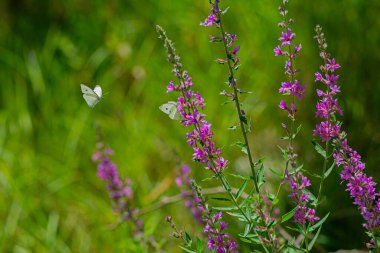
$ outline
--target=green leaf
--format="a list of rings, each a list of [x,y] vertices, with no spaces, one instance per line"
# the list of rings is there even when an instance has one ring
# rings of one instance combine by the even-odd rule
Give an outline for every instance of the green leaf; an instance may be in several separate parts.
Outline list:
[[[316,141],[312,141],[312,145],[313,144],[315,149],[317,152],[318,153],[323,156],[326,160],[326,152],[322,146],[317,142]]]
[[[294,133],[292,137],[293,139],[297,136],[300,131],[302,127],[302,125],[299,125],[297,128],[296,132]]]
[[[248,176],[244,176],[236,174],[230,173],[228,173],[228,175],[233,176],[233,177],[245,180],[249,180],[252,179]]]
[[[240,198],[240,197],[244,191],[246,187],[249,180],[246,179],[240,187],[235,197],[236,199],[236,200]]]
[[[226,14],[230,7],[228,7],[220,13],[223,15],[225,15]]]
[[[259,188],[265,183],[264,168],[263,164],[261,164],[260,168],[258,170],[257,174],[257,178],[258,188]]]
[[[294,216],[295,208],[294,209],[285,214],[281,217],[281,219],[280,223],[282,223],[290,219]]]
[[[244,232],[245,233],[241,236],[246,237],[248,235],[251,229],[251,225],[250,224],[246,224]]]
[[[236,142],[235,145],[239,147],[243,153],[247,154],[248,156],[248,147],[245,143],[241,142]]]
[[[320,226],[317,232],[311,241],[308,247],[309,252],[312,248],[313,248],[314,244],[316,241],[319,235],[322,228],[322,226]]]
[[[275,198],[274,200],[273,198],[272,205],[274,206],[278,204],[279,202],[279,198]]]
[[[210,199],[221,201],[223,201],[230,202],[231,200],[227,198],[217,197],[214,197]]]
[[[184,242],[185,240],[186,246],[191,246],[192,242],[192,240],[189,234],[185,231],[185,233],[183,238]]]
[[[301,234],[304,234],[304,231],[299,227],[296,228],[287,226],[287,229],[294,231]]]
[[[202,179],[202,182],[209,181],[215,179],[215,177],[209,177]]]
[[[225,174],[220,174],[220,177],[219,177],[223,183],[223,187],[224,186],[226,191],[229,192],[231,191],[231,187],[229,183],[226,179],[224,175]]]
[[[197,237],[196,243],[197,241],[196,248],[196,252],[198,253],[202,253],[203,251],[203,244],[202,240],[201,240]]]
[[[236,130],[237,128],[237,126],[232,126],[226,129],[230,130]]]
[[[335,167],[335,160],[330,167],[324,174],[324,178],[327,178]]]
[[[286,162],[287,160],[288,162],[289,158],[288,151],[287,150],[282,148],[279,146],[278,147],[281,151],[282,156]]]
[[[197,252],[186,248],[182,246],[179,246],[179,248],[180,248],[186,252],[193,253],[197,253]]]
[[[282,174],[277,171],[277,170],[270,168],[269,169],[276,177],[277,175],[277,177],[282,179],[283,177],[283,175],[280,175]]]
[[[237,210],[239,209],[235,206],[232,206],[228,207],[212,207],[212,210],[221,211],[228,211]]]
[[[243,220],[245,220],[245,219],[244,215],[240,212],[226,212],[227,214],[233,217],[235,217],[239,218]]]
[[[275,200],[275,195],[269,192],[267,194],[269,201],[270,199],[273,203],[274,198]]]
[[[270,228],[278,224],[278,221],[274,220],[272,220],[267,226],[267,228]]]
[[[315,178],[321,179],[322,178],[321,175],[319,175],[315,173],[313,173],[305,169],[301,170],[306,174]]]
[[[319,227],[325,222],[329,215],[329,213],[327,213],[322,219],[312,226],[311,226],[309,230],[312,232],[313,231],[317,228]]]

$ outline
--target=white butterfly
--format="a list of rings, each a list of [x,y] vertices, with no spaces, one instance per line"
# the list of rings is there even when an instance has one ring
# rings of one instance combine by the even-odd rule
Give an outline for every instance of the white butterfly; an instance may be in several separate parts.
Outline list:
[[[172,101],[170,101],[160,106],[159,109],[163,112],[169,115],[169,118],[173,120],[178,120],[180,119],[180,115],[177,108],[177,103]]]
[[[92,108],[101,100],[102,96],[102,90],[100,86],[98,85],[95,86],[94,90],[83,84],[80,84],[82,93],[83,93],[83,97],[88,105]]]

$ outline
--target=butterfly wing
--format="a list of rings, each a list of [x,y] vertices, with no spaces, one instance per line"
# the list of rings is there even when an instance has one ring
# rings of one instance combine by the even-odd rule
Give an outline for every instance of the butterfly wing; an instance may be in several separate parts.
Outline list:
[[[175,107],[173,106],[169,114],[169,117],[173,120],[179,120],[180,116],[180,113],[179,115],[178,110],[176,106]]]
[[[81,88],[83,95],[83,97],[88,105],[92,108],[99,102],[101,97],[94,91],[90,88],[87,86],[83,84],[81,84]],[[100,96],[101,94],[101,90],[100,86],[96,86],[100,88]]]
[[[180,117],[177,107],[177,103],[172,101],[169,101],[169,102],[162,105],[158,108],[166,114],[168,114],[169,118],[173,119],[174,120],[178,120]]]
[[[96,85],[94,89],[94,91],[100,99],[101,97],[102,99],[102,90],[100,86],[98,85]]]

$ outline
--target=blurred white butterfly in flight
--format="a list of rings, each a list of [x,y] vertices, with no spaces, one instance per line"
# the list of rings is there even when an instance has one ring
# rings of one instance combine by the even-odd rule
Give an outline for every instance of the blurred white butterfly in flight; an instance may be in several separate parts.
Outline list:
[[[177,103],[172,101],[170,101],[160,106],[159,109],[163,112],[167,114],[168,114],[169,118],[173,120],[178,120],[180,119],[180,115],[177,108]]]
[[[98,85],[95,86],[94,90],[83,84],[80,84],[82,93],[83,93],[83,97],[87,104],[92,108],[101,100],[102,96],[102,90],[100,86]]]

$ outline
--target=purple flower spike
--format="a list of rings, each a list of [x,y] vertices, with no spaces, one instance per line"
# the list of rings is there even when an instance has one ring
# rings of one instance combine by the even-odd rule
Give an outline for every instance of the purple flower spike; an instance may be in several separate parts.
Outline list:
[[[361,160],[361,156],[353,149],[348,144],[345,132],[341,132],[341,123],[336,118],[337,114],[343,115],[342,111],[335,96],[340,90],[338,83],[339,76],[334,74],[335,70],[341,67],[326,51],[327,44],[323,35],[321,27],[317,26],[316,30],[317,34],[316,37],[321,51],[320,56],[325,64],[320,66],[320,70],[324,73],[317,72],[315,75],[315,80],[321,83],[325,90],[317,90],[317,95],[320,98],[316,105],[316,117],[321,118],[321,122],[316,124],[313,134],[319,136],[322,142],[331,141],[334,145],[333,157],[337,166],[343,168],[340,177],[346,184],[346,188],[365,221],[363,225],[371,234],[379,231],[380,227],[380,192],[377,192],[375,188],[376,184],[371,177],[367,176],[364,172],[365,165]],[[371,249],[371,243],[367,244]]]
[[[122,217],[123,221],[128,221],[133,223],[135,228],[134,233],[135,237],[141,236],[143,227],[143,222],[137,218],[139,210],[133,207],[133,195],[134,193],[131,186],[133,182],[128,178],[123,181],[118,173],[117,167],[108,157],[114,153],[111,149],[104,147],[104,143],[98,143],[97,147],[97,151],[93,154],[93,158],[94,162],[98,163],[97,168],[97,176],[103,181],[107,183],[107,188],[108,192],[113,204],[113,210],[117,213]]]

